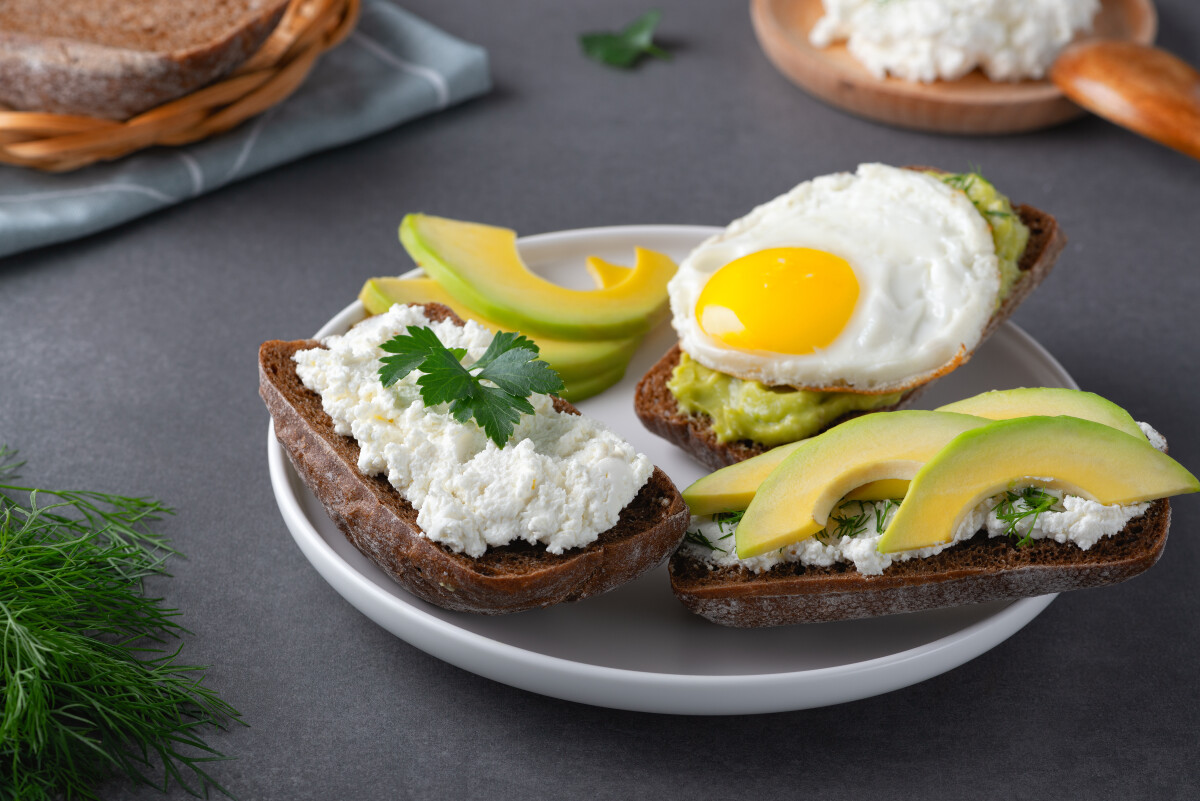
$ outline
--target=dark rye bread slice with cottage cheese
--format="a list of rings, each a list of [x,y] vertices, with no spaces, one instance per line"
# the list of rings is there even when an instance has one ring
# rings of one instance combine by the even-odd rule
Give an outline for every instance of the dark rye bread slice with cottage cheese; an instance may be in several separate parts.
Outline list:
[[[318,394],[303,386],[292,357],[298,351],[322,346],[315,340],[264,342],[259,351],[260,393],[273,419],[276,436],[307,487],[313,492],[349,541],[408,591],[445,609],[491,614],[514,612],[577,600],[608,591],[661,564],[680,545],[690,514],[671,480],[657,467],[633,501],[621,510],[618,523],[590,545],[555,555],[543,547],[521,542],[491,549],[474,559],[421,536],[416,511],[384,477],[364,477],[357,468],[359,447],[353,438],[337,434]],[[429,319],[461,321],[445,306],[430,304],[423,307]],[[555,398],[556,410],[579,414],[569,402]]]
[[[1158,560],[1166,544],[1171,509],[1167,498],[1153,502],[1143,515],[1133,518],[1120,532],[1100,540],[1088,550],[1046,539],[1018,547],[1007,537],[989,538],[984,531],[931,557],[893,563],[881,575],[865,576],[848,564],[817,567],[785,562],[759,574],[740,566],[714,567],[681,551],[671,558],[669,570],[673,592],[690,611],[725,626],[756,627],[831,621],[910,612],[989,601],[1015,599],[1122,582],[1146,570]]]
[[[682,413],[667,385],[680,359],[681,348],[676,344],[640,379],[635,392],[634,411],[648,430],[680,447],[708,468],[716,470],[770,450],[768,446],[748,440],[719,442],[708,415],[691,415]],[[1030,237],[1019,263],[1020,275],[1007,297],[991,318],[982,335],[981,343],[1012,315],[1021,302],[1046,278],[1066,243],[1066,239],[1053,216],[1027,205],[1014,206],[1023,222],[1030,230]],[[907,391],[897,403],[874,411],[890,411],[910,406],[931,381]],[[830,423],[829,427],[868,412],[850,412]],[[929,168],[913,167],[919,171]]]
[[[198,3],[179,0],[6,0],[0,4],[0,101],[12,108],[122,120],[186,94],[230,72],[255,52],[278,25],[289,0],[207,0]]]

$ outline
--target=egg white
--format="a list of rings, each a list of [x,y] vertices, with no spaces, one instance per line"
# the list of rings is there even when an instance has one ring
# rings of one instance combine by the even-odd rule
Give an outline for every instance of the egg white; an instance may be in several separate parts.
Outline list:
[[[673,320],[683,350],[702,365],[736,377],[801,388],[882,393],[911,387],[955,366],[977,346],[996,307],[1000,284],[999,264],[989,226],[964,193],[920,172],[877,164],[863,164],[854,174],[840,173],[812,179],[752,211],[697,247],[682,263],[668,287]],[[861,289],[849,321],[829,346],[806,355],[735,349],[705,334],[697,321],[695,305],[709,277],[729,262],[755,252],[774,247],[804,247],[827,251],[849,261]]]

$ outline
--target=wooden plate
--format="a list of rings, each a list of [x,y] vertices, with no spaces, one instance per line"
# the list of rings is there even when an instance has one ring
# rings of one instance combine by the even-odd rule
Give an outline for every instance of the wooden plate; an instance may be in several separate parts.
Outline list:
[[[869,119],[907,128],[944,133],[967,134],[1019,133],[1059,124],[1085,113],[1048,80],[1030,80],[1018,82],[991,82],[978,69],[958,80],[925,84],[894,78],[877,79],[850,54],[842,43],[821,50],[809,44],[808,33],[824,12],[822,0],[751,0],[751,16],[760,45],[775,67],[805,91],[834,106]],[[1103,0],[1092,36],[1152,44],[1157,28],[1157,15],[1151,0]]]

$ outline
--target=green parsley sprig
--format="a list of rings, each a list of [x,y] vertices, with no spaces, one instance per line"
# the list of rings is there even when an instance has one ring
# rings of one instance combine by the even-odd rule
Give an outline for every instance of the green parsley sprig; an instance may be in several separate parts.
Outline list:
[[[481,358],[468,368],[461,361],[467,352],[462,348],[447,348],[430,328],[408,325],[406,334],[397,335],[380,346],[392,356],[382,357],[378,376],[385,387],[391,386],[414,370],[424,373],[416,381],[426,407],[448,402],[450,414],[461,424],[473,418],[491,440],[501,447],[506,444],[522,414],[534,414],[534,409],[527,399],[534,393],[548,394],[561,391],[564,387],[562,379],[547,363],[538,359],[539,349],[535,343],[518,333],[498,332]]]
[[[163,562],[173,551],[148,525],[173,511],[156,501],[94,492],[44,490],[12,484],[18,464],[12,451],[0,445],[0,692],[3,696],[3,716],[0,720],[0,799],[97,799],[97,785],[116,775],[166,791],[173,781],[195,796],[213,790],[229,795],[205,770],[205,763],[227,758],[206,743],[203,729],[241,722],[240,714],[203,683],[203,668],[178,663],[180,646],[159,647],[185,633],[175,610],[144,594],[143,579],[168,575]]]
[[[645,55],[664,60],[671,60],[671,54],[653,42],[654,31],[661,18],[661,11],[651,10],[619,32],[610,32],[588,33],[580,36],[580,44],[586,56],[601,63],[611,66],[626,69],[632,68]]]

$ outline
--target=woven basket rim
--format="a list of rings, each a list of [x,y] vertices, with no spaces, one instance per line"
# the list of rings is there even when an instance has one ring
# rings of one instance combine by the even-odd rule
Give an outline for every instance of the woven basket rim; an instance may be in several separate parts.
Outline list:
[[[290,0],[281,20],[259,48],[226,75],[194,91],[123,120],[46,112],[0,109],[0,162],[57,173],[77,169],[101,161],[112,160],[155,145],[174,146],[195,142],[230,129],[280,103],[300,87],[321,54],[338,44],[355,28],[362,0]]]

